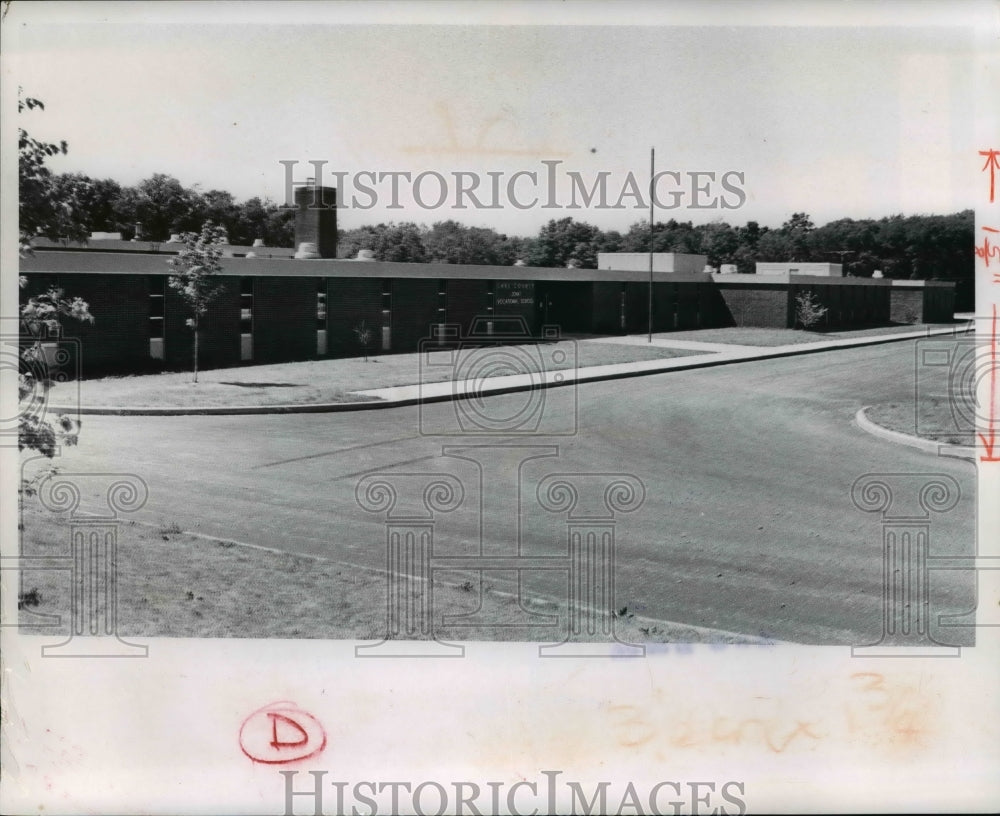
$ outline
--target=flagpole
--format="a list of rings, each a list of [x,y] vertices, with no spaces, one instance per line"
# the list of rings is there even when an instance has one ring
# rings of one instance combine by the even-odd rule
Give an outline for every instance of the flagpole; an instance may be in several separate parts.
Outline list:
[[[654,228],[654,188],[655,166],[655,148],[651,148],[650,157],[650,209],[649,232],[649,256],[648,311],[648,319],[647,323],[648,333],[648,342],[650,345],[652,341],[653,285],[653,250]]]

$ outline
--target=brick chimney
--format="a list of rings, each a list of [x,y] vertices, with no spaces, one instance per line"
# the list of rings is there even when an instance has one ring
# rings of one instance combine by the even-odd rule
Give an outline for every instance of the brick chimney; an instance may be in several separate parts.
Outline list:
[[[338,234],[337,228],[336,189],[329,187],[316,187],[311,183],[297,188],[294,193],[296,207],[295,220],[295,243],[296,249],[305,243],[314,245],[320,258],[336,258]]]

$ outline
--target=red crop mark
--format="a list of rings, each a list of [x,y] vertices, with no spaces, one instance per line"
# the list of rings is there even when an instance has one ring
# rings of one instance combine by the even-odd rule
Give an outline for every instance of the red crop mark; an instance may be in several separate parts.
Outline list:
[[[989,268],[991,259],[995,259],[1000,258],[1000,246],[991,243],[989,234],[982,239],[981,244],[975,246],[975,255],[979,258],[984,260],[985,267]],[[1000,233],[1000,230],[990,227],[984,226],[980,229],[989,233],[995,234]]]
[[[997,305],[993,304],[992,309],[990,340],[989,401],[989,412],[987,420],[986,433],[979,433],[978,435],[986,451],[986,455],[980,457],[980,461],[991,462],[1000,461],[1000,453],[996,449],[996,421],[997,401],[996,382],[998,359],[998,318]]]
[[[979,155],[987,157],[984,165],[981,171],[989,171],[990,177],[989,202],[993,204],[995,195],[995,171],[1000,168],[1000,151],[993,149],[986,151],[979,151]]]
[[[242,723],[239,734],[239,741],[242,752],[253,761],[264,764],[285,764],[309,758],[321,752],[326,747],[326,734],[318,720],[307,712],[298,708],[295,703],[287,701],[276,701],[253,712]]]

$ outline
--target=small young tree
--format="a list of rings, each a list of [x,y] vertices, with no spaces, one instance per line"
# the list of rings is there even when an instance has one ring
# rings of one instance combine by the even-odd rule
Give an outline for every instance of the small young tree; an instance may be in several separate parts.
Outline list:
[[[365,362],[368,362],[368,349],[371,342],[373,333],[371,328],[367,326],[366,321],[362,320],[360,324],[354,328],[354,332],[363,349]]]
[[[64,415],[58,416],[54,422],[46,418],[43,408],[55,376],[55,362],[46,354],[45,342],[46,338],[58,338],[60,333],[60,318],[67,317],[86,322],[94,322],[87,303],[79,298],[67,299],[59,288],[51,288],[43,294],[30,297],[19,308],[21,344],[19,366],[19,450],[34,450],[49,458],[54,458],[58,444],[74,445],[78,441],[79,423]],[[22,289],[27,285],[27,279],[22,275],[18,281]]]
[[[821,321],[827,313],[828,309],[820,304],[812,292],[808,292],[799,293],[796,297],[796,306],[795,313],[797,322],[802,325],[803,328],[807,330]]]
[[[221,291],[221,283],[213,279],[222,269],[220,261],[226,236],[224,229],[206,221],[200,233],[182,233],[181,238],[183,246],[177,256],[167,261],[174,273],[169,278],[169,286],[180,294],[192,313],[186,324],[193,330],[193,382],[198,383],[199,345],[200,325],[211,303]]]

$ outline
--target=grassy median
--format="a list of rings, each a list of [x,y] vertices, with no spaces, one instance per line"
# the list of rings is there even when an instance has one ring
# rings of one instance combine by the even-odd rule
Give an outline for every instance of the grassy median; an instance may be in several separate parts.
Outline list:
[[[386,578],[383,572],[329,560],[275,551],[236,542],[191,535],[172,523],[154,528],[132,521],[119,526],[117,568],[118,634],[124,637],[213,637],[381,640],[386,632]],[[64,638],[70,632],[70,560],[65,570],[32,570],[26,561],[21,573],[21,633]],[[533,640],[539,637],[513,624],[523,617],[516,599],[484,582],[482,617],[489,626],[434,629],[440,640]],[[620,640],[636,643],[755,643],[762,639],[709,632],[699,628],[641,618],[623,608],[615,625]],[[22,549],[24,556],[67,554],[70,530],[67,520],[42,508],[35,496],[24,499]],[[479,596],[479,573],[455,574],[452,582],[434,581],[434,618],[439,624],[443,616],[475,612]],[[535,597],[524,602],[534,612],[557,615],[565,622],[565,602]],[[39,615],[60,615],[61,624],[35,627]],[[558,629],[551,640],[561,640]]]
[[[448,380],[463,371],[472,376],[523,373],[517,366],[519,360],[541,360],[538,365],[549,371],[688,356],[697,353],[688,350],[624,345],[590,340],[583,342],[569,341],[498,348],[493,366],[480,349],[479,362],[463,368],[460,361],[470,358],[467,351],[457,364],[443,364],[441,359],[418,354],[372,355],[366,360],[362,357],[216,369],[199,372],[199,383],[193,383],[190,371],[138,376],[109,377],[55,385],[49,395],[51,403],[60,407],[85,406],[159,407],[198,407],[333,403],[365,401],[371,399],[352,393],[357,391]],[[503,367],[513,362],[514,368]]]

